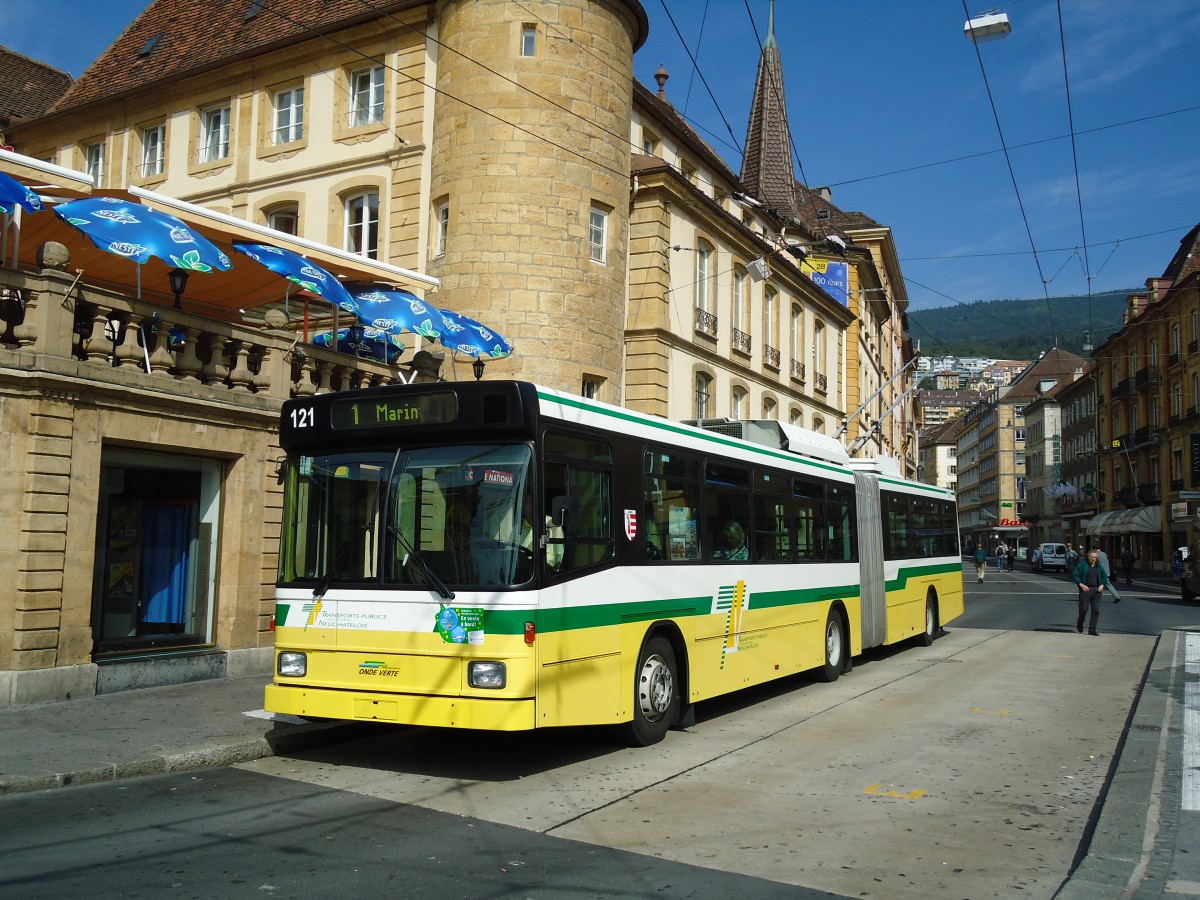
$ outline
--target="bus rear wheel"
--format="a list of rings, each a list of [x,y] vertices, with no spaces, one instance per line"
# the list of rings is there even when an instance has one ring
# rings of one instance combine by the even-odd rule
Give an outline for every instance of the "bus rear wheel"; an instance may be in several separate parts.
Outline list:
[[[635,690],[633,720],[625,726],[625,737],[630,746],[647,746],[660,742],[679,716],[679,685],[674,651],[669,641],[661,637],[656,637],[646,642],[640,654],[635,675]]]
[[[842,617],[837,609],[830,609],[825,628],[825,663],[818,671],[819,680],[829,683],[836,681],[844,668],[845,658],[845,631]]]

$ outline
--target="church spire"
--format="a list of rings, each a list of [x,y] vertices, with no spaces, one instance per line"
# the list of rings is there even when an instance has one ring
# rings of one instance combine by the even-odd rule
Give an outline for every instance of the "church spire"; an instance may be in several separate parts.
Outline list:
[[[791,151],[791,142],[783,90],[783,75],[781,59],[774,33],[774,0],[771,0],[767,35],[760,59],[746,139],[741,172],[741,182],[753,197],[783,213],[794,216],[797,211],[797,196]]]

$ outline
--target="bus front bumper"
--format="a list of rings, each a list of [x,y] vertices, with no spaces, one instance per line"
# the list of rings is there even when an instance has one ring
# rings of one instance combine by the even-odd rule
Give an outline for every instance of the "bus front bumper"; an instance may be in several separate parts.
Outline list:
[[[533,699],[493,699],[381,693],[315,688],[307,686],[271,684],[266,686],[264,706],[267,711],[311,718],[365,721],[426,726],[506,731],[532,730],[535,725],[535,704]]]

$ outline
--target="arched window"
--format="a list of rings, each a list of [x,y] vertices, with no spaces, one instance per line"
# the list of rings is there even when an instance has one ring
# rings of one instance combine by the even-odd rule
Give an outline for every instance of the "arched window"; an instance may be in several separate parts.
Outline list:
[[[710,417],[710,402],[712,378],[704,372],[700,372],[695,375],[694,390],[694,419],[704,419]]]
[[[794,408],[790,410],[788,421],[790,425],[801,427],[802,423],[802,414],[800,410]]]
[[[746,390],[739,388],[734,388],[732,392],[731,401],[731,417],[736,420],[744,419],[745,413]]]
[[[298,203],[285,203],[270,209],[266,214],[267,224],[271,229],[290,235],[298,235]]]
[[[812,430],[820,433],[824,433],[824,421],[821,417],[814,416]]]
[[[345,201],[345,230],[344,247],[347,251],[373,259],[378,259],[379,221],[379,196],[377,192],[371,191],[348,196]]]
[[[825,355],[825,324],[818,319],[814,324],[813,361],[814,375],[824,375],[826,362]]]
[[[763,314],[764,336],[764,343],[773,348],[778,348],[776,331],[777,327],[777,313],[778,291],[769,287],[764,291],[764,309]]]
[[[732,327],[744,331],[746,330],[746,312],[748,307],[746,290],[747,282],[747,274],[744,268],[740,266],[734,268],[732,286],[733,290],[732,295],[731,320]]]
[[[763,401],[763,405],[762,418],[769,420],[773,420],[776,415],[777,404],[772,398],[766,397]]]
[[[707,313],[712,313],[712,286],[713,274],[712,270],[713,258],[713,247],[704,240],[698,240],[696,251],[695,302],[697,309]]]
[[[803,344],[802,314],[799,306],[793,305],[791,312],[790,337],[790,345],[789,347],[791,359],[797,362],[802,362]]]

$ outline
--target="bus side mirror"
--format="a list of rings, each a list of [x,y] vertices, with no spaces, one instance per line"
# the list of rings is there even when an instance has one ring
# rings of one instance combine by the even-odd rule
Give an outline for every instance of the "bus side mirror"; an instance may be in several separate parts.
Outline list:
[[[556,496],[552,498],[551,509],[552,526],[563,529],[564,535],[572,535],[576,534],[579,508],[578,499],[570,496]]]

